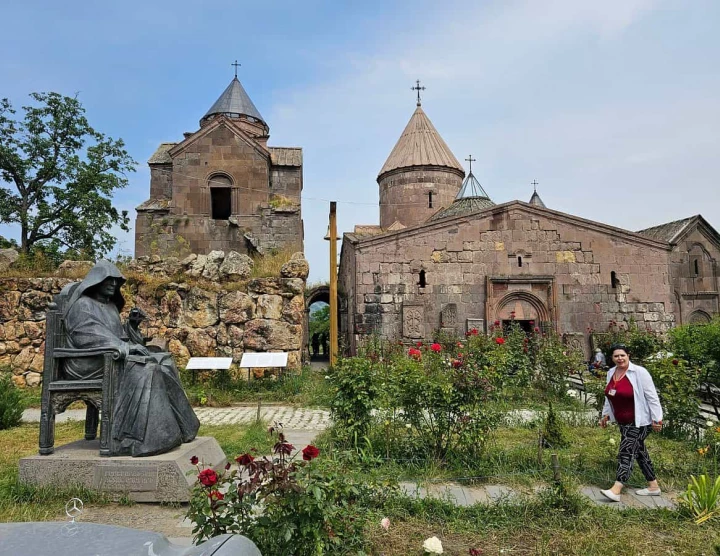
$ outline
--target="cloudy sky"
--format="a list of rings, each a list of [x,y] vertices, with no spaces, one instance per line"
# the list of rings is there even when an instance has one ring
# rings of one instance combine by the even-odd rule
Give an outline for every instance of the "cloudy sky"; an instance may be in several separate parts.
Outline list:
[[[533,179],[539,182],[538,191],[548,207],[633,230],[700,213],[720,229],[718,132],[720,128],[720,33],[720,2],[712,0],[503,0],[412,0],[345,2],[313,0],[276,2],[128,0],[122,3],[24,0],[3,7],[4,30],[0,37],[0,95],[20,107],[32,90],[79,94],[92,125],[109,136],[123,138],[139,166],[128,187],[116,196],[117,206],[131,211],[149,195],[147,160],[161,141],[179,141],[183,132],[197,130],[199,119],[233,78],[232,60],[240,60],[239,78],[271,129],[270,145],[303,147],[305,245],[313,282],[328,278],[327,242],[323,242],[330,199],[338,202],[339,231],[351,231],[354,225],[378,223],[376,176],[415,108],[414,81],[419,78],[426,87],[422,106],[459,160],[474,155],[474,172],[495,203],[531,198]],[[133,234],[120,234],[118,253],[133,254]],[[0,233],[17,238],[17,231],[0,226]]]

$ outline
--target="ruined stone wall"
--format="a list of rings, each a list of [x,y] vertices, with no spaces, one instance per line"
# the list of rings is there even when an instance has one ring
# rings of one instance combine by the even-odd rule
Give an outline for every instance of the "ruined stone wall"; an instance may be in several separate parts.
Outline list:
[[[178,366],[182,367],[190,356],[217,356],[232,357],[237,364],[244,352],[288,351],[288,369],[299,369],[301,360],[304,308],[304,290],[309,266],[299,253],[281,268],[281,276],[221,283],[215,273],[208,274],[208,279],[189,282],[174,282],[164,276],[162,262],[145,261],[133,271],[126,272],[129,281],[122,287],[126,302],[123,319],[132,307],[139,306],[148,316],[148,321],[140,326],[143,335],[167,339],[169,351],[175,356]],[[37,386],[41,381],[44,354],[45,312],[53,296],[73,279],[55,277],[29,278],[0,278],[0,371],[11,371],[16,384],[23,386]],[[199,267],[214,263],[208,257],[200,266],[198,256],[189,270],[202,277],[204,270]],[[222,259],[215,259],[214,264],[221,268]],[[176,260],[174,270],[180,269]]]
[[[604,331],[612,320],[620,322],[632,319],[653,330],[665,331],[675,322],[674,297],[670,283],[670,249],[667,244],[628,235],[603,225],[589,227],[569,218],[535,214],[519,208],[501,208],[485,217],[432,224],[362,241],[355,247],[356,264],[343,272],[355,272],[354,325],[346,334],[358,336],[375,332],[392,339],[428,338],[436,329],[447,328],[462,334],[469,326],[486,328],[496,319],[508,319],[510,313],[546,322],[560,333],[584,334],[588,328]],[[420,287],[420,271],[424,271],[426,286]],[[351,278],[344,275],[346,284]]]

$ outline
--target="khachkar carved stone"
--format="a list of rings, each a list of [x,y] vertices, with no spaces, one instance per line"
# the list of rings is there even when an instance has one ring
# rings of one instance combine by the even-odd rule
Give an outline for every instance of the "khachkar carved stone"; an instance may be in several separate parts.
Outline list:
[[[406,338],[411,338],[415,339],[424,337],[424,305],[413,305],[403,304],[403,336]]]
[[[440,326],[443,331],[450,333],[456,333],[457,317],[457,305],[453,303],[448,303],[450,304],[445,305],[441,312],[440,319]]]

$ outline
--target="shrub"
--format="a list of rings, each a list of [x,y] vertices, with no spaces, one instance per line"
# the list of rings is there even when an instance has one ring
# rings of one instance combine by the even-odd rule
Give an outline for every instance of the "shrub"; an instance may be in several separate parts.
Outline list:
[[[330,381],[334,391],[330,406],[333,420],[339,425],[334,430],[339,440],[345,442],[359,439],[366,435],[372,422],[372,411],[377,408],[378,400],[378,392],[377,365],[372,359],[363,357],[340,358],[336,365],[329,372]]]
[[[545,334],[533,333],[529,338],[530,352],[534,354],[538,371],[536,378],[537,385],[542,389],[559,397],[564,396],[567,390],[566,384],[568,375],[576,373],[583,373],[585,365],[583,360],[585,356],[578,350],[563,344],[560,338],[554,333]]]
[[[548,410],[544,424],[542,434],[545,447],[558,448],[566,447],[568,443],[565,427],[557,415],[553,407],[552,402],[550,402],[548,406]]]
[[[247,453],[237,457],[238,469],[230,471],[229,466],[221,473],[205,468],[194,458],[190,461],[198,466],[198,479],[192,493],[187,515],[194,524],[193,531],[195,542],[223,533],[240,533],[246,535],[256,543],[263,554],[290,555],[320,554],[337,551],[358,552],[364,547],[363,520],[358,517],[376,505],[391,490],[381,488],[371,480],[359,480],[334,468],[331,462],[324,464],[317,460],[320,451],[311,445],[295,452],[294,446],[287,441],[282,432],[273,427],[271,431],[278,437],[273,450],[274,458],[260,457]],[[302,453],[302,461],[296,461]]]
[[[23,398],[22,394],[13,382],[9,373],[0,373],[0,430],[8,429],[19,425],[21,420],[24,408]]]
[[[610,366],[613,366],[611,347],[616,344],[625,344],[628,348],[632,361],[638,364],[644,365],[648,358],[662,350],[664,346],[662,338],[656,333],[648,329],[641,329],[634,320],[630,320],[627,324],[623,323],[618,324],[614,321],[611,322],[606,333],[595,335],[595,344],[602,349]]]
[[[701,475],[697,478],[692,476],[686,491],[681,498],[684,509],[690,513],[698,524],[702,523],[718,515],[720,511],[720,477],[717,477],[714,484],[708,475]]]
[[[711,382],[720,385],[720,318],[716,318],[709,324],[692,324],[680,326],[670,330],[670,348],[675,356],[686,360],[689,365],[703,369],[703,374],[707,375]]]
[[[696,371],[687,368],[683,360],[672,358],[663,358],[646,362],[648,370],[652,376],[663,408],[664,418],[667,422],[667,427],[670,432],[678,433],[689,424],[698,414],[698,402],[696,395],[698,384],[698,376]]]

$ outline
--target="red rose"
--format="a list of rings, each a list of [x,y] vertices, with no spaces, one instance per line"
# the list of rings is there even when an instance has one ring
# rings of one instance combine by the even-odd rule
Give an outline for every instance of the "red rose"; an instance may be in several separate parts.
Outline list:
[[[229,461],[225,466],[225,470],[230,470],[231,466],[231,464]]]
[[[433,343],[431,346],[431,350],[435,352],[439,352],[442,350],[442,346],[438,343]]]
[[[239,456],[235,459],[238,464],[243,466],[247,466],[254,461],[255,458],[251,455],[247,453],[240,456]]]
[[[414,359],[419,360],[420,360],[421,356],[421,351],[415,348],[410,348],[408,352],[408,355]]]
[[[418,348],[422,347],[423,343],[421,342],[417,342],[416,345]]]
[[[199,462],[199,458],[196,456],[192,456],[190,459],[190,463],[193,465],[197,465]]]
[[[307,445],[302,451],[302,456],[304,461],[310,461],[315,458],[319,456],[319,449],[312,445]]]
[[[530,326],[534,326],[535,325],[535,321],[534,320],[530,320],[529,323]]]
[[[462,361],[457,359],[453,359],[455,360],[452,360],[452,366],[455,368],[460,368],[462,365]]]
[[[534,330],[535,333],[541,332],[540,331],[539,327],[535,327]]]
[[[494,321],[494,326],[498,326],[500,325],[500,321],[499,320],[495,320],[497,321]]]
[[[225,499],[224,498],[224,494],[216,490],[215,490],[208,492],[208,497],[213,501],[217,501]]]
[[[199,473],[198,478],[201,484],[207,487],[210,487],[216,484],[218,480],[218,477],[216,473],[213,469],[204,469]]]
[[[677,359],[673,359],[672,362],[673,365],[677,366],[679,364],[679,360]]]
[[[499,345],[501,345],[505,343],[505,339],[501,337],[497,337],[495,340],[495,342]]]

